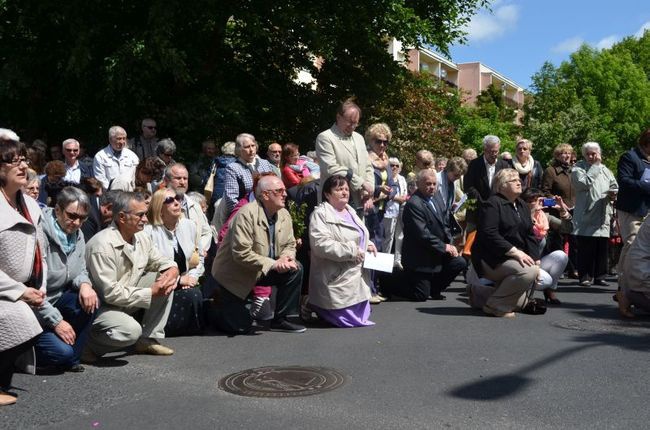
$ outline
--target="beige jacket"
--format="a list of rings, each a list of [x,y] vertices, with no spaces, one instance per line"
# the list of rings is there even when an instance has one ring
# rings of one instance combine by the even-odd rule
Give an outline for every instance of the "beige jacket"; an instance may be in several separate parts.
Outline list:
[[[132,308],[130,307],[147,308],[151,305],[152,289],[137,284],[146,272],[161,272],[172,267],[177,266],[173,259],[163,257],[153,243],[150,237],[143,231],[136,233],[134,237],[133,246],[129,245],[123,238],[114,222],[107,228],[96,234],[86,245],[86,258],[87,268],[94,288],[102,298],[102,303],[117,307]]]
[[[243,299],[247,297],[255,285],[257,280],[268,273],[276,261],[269,256],[269,225],[262,205],[256,200],[243,206],[232,220],[228,232],[219,247],[212,268],[212,274],[219,284],[238,297]],[[275,225],[275,255],[276,259],[285,255],[295,258],[296,246],[290,214],[285,208],[277,212],[277,219]]]
[[[309,302],[323,309],[340,309],[360,303],[370,298],[369,271],[362,269],[362,263],[355,263],[360,243],[360,236],[357,229],[343,221],[328,202],[323,202],[313,212],[310,219],[310,229],[311,261],[309,281]],[[363,228],[366,244],[370,244],[369,233],[363,222],[356,214],[353,208],[348,205],[347,210],[351,213],[357,224]]]
[[[320,133],[317,137],[315,147],[321,171],[320,183],[321,187],[327,178],[334,175],[348,176],[350,172],[351,197],[355,206],[361,206],[361,191],[364,182],[369,182],[374,187],[374,177],[373,168],[368,158],[368,152],[363,138],[359,133],[353,132],[351,136],[344,136],[334,124],[331,128]]]
[[[20,300],[26,288],[25,284],[31,276],[34,261],[36,242],[39,241],[43,258],[43,283],[40,289],[45,292],[45,281],[48,277],[45,262],[45,238],[40,224],[42,219],[40,210],[36,201],[27,196],[23,196],[27,207],[36,227],[29,222],[9,205],[4,196],[0,193],[0,251],[0,351],[4,351],[26,342],[41,333],[41,327],[32,309],[24,302]]]

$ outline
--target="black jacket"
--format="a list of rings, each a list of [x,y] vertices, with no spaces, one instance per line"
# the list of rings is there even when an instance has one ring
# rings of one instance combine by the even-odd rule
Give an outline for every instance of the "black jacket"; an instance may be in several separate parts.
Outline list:
[[[535,260],[539,260],[539,246],[533,232],[533,225],[528,205],[522,199],[517,199],[514,205],[501,194],[494,194],[481,207],[476,239],[472,247],[472,263],[480,276],[482,273],[480,261],[485,261],[490,267],[494,268],[507,260],[506,254],[513,246],[523,251]]]
[[[445,245],[451,243],[451,236],[443,221],[443,211],[437,203],[435,213],[428,200],[417,190],[405,205],[403,213],[403,227],[404,237],[402,247],[402,263],[405,269],[419,272],[432,273],[440,272],[442,267],[442,259],[445,253]]]
[[[643,154],[638,147],[630,150],[621,156],[618,163],[618,175],[617,180],[619,188],[616,204],[617,209],[634,215],[644,217],[650,209],[650,183],[641,183],[640,179],[646,169],[650,169],[650,163],[645,158]]]
[[[469,198],[477,199],[477,209],[492,195],[492,193],[487,176],[487,170],[483,154],[480,154],[479,157],[473,160],[469,164],[468,169],[464,177],[464,189]],[[466,217],[467,221],[476,224],[478,221],[478,210],[468,210]],[[506,161],[498,159],[495,168],[495,176],[498,171],[507,168],[511,168],[511,165]]]

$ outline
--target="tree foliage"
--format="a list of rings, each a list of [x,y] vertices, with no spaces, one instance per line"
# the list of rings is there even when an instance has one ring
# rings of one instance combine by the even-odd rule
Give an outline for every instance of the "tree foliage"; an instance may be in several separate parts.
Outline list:
[[[390,56],[385,47],[392,36],[412,46],[432,45],[445,52],[450,41],[464,38],[460,29],[487,0],[388,0],[338,1],[292,0],[285,2],[254,0],[144,0],[136,2],[121,0],[71,0],[64,2],[36,0],[0,0],[0,59],[0,96],[3,101],[0,113],[4,125],[15,128],[28,139],[40,137],[57,141],[73,135],[96,146],[104,145],[106,129],[114,123],[125,125],[130,132],[136,131],[137,120],[147,115],[158,119],[162,134],[170,135],[184,148],[197,150],[199,142],[208,136],[227,141],[243,130],[256,134],[261,141],[275,139],[311,145],[317,132],[331,123],[336,101],[353,94],[357,96],[365,113],[372,114],[388,90],[400,86],[405,72]],[[312,73],[318,88],[295,81],[300,70]],[[315,67],[314,58],[322,58],[322,68]]]
[[[639,135],[650,123],[650,82],[648,77],[650,52],[650,31],[640,39],[628,38],[611,49],[599,50],[584,45],[557,68],[547,62],[533,78],[534,95],[526,106],[525,135],[535,142],[535,153],[541,154],[543,158],[550,159],[554,147],[561,143],[568,143],[578,150],[585,141],[597,141],[603,149],[604,162],[611,168],[615,166],[620,154],[635,145]]]
[[[404,165],[403,171],[413,170],[415,154],[418,150],[428,149],[436,156],[452,157],[459,154],[462,148],[457,130],[460,108],[460,98],[457,91],[449,87],[442,81],[427,73],[408,73],[403,76],[403,81],[399,87],[399,91],[388,95],[375,111],[369,122],[387,122],[391,128],[394,137],[389,150],[389,155],[398,157]]]

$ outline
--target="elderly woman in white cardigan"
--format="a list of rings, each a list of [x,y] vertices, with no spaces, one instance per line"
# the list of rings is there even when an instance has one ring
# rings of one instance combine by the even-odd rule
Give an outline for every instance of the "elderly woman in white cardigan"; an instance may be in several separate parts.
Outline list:
[[[174,293],[172,306],[165,329],[165,336],[175,336],[196,334],[201,332],[204,326],[202,311],[203,296],[199,286],[199,280],[204,272],[203,255],[198,250],[197,226],[194,222],[183,217],[181,202],[183,198],[171,189],[163,189],[157,191],[153,194],[148,214],[148,218],[151,224],[146,229],[161,254],[174,260],[178,265],[180,276]]]
[[[16,359],[29,350],[42,330],[33,310],[38,310],[44,304],[46,271],[44,246],[45,240],[41,226],[41,212],[35,200],[23,194],[21,188],[26,185],[28,166],[26,160],[26,148],[21,142],[0,138],[0,226],[0,406],[16,403],[16,397],[8,392],[11,384]]]
[[[369,272],[362,267],[366,252],[376,253],[375,245],[369,240],[369,233],[364,223],[348,203],[350,195],[348,180],[339,174],[330,177],[324,182],[322,190],[322,202],[311,215],[310,223],[311,269],[309,279],[309,304],[319,317],[337,327],[356,327],[374,325],[369,319],[370,313],[370,286]]]

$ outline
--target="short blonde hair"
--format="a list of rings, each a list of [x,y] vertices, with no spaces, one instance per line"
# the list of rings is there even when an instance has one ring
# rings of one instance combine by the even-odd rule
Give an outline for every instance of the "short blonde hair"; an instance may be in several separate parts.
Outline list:
[[[502,191],[506,184],[510,181],[516,179],[520,179],[519,173],[514,169],[510,168],[506,168],[498,171],[495,175],[492,182],[492,190],[494,193],[498,193]]]
[[[523,144],[527,146],[527,149],[532,150],[533,142],[527,139],[520,139],[517,141],[516,148]]]
[[[570,152],[568,153],[572,154],[575,152],[572,146],[566,143],[563,143],[556,146],[553,152],[553,156],[556,160],[558,156],[564,152]]]
[[[390,128],[387,124],[383,123],[375,123],[370,125],[366,131],[365,136],[366,144],[369,146],[377,135],[382,134],[386,135],[387,139],[390,141],[392,138],[392,133]]]
[[[147,215],[147,217],[151,225],[155,226],[163,224],[162,215],[162,208],[168,192],[175,195],[175,193],[172,189],[164,188],[156,191],[152,196]]]

